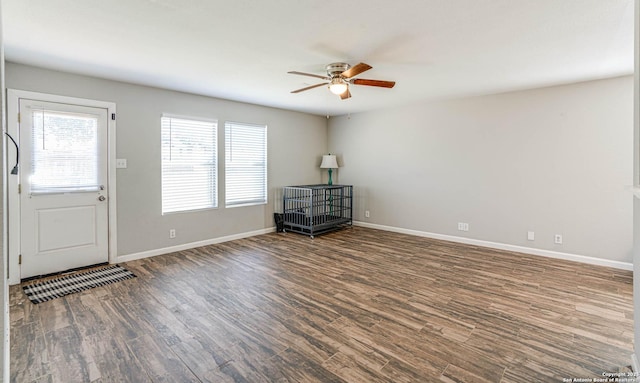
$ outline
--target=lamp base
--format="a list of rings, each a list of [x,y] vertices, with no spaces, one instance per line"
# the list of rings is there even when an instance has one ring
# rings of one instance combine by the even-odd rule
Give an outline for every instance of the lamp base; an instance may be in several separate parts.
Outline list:
[[[332,185],[333,184],[332,179],[332,169],[330,169],[332,168],[328,169],[328,174],[329,176],[328,181],[328,185]]]

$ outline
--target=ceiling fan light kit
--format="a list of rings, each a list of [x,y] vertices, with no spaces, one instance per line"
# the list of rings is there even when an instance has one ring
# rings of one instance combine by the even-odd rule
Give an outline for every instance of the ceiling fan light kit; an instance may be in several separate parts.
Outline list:
[[[331,92],[336,95],[339,95],[347,91],[348,87],[347,83],[342,78],[338,77],[334,77],[331,81],[328,87]]]
[[[325,85],[328,85],[329,90],[334,94],[339,95],[342,100],[352,97],[348,87],[351,85],[360,85],[390,88],[394,88],[395,82],[391,81],[376,80],[358,79],[352,78],[359,74],[372,68],[369,64],[361,63],[354,66],[341,62],[337,63],[332,63],[326,66],[327,75],[325,76],[301,72],[293,71],[287,72],[290,74],[303,75],[322,79],[329,82],[313,85],[292,91],[291,93],[297,93]]]

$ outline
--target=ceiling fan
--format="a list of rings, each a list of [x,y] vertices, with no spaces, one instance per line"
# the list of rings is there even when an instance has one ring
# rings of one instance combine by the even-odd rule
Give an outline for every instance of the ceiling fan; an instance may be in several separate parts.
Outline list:
[[[340,96],[343,100],[352,97],[349,89],[349,85],[362,85],[389,88],[394,88],[395,81],[388,81],[365,79],[354,79],[354,77],[372,68],[369,64],[360,63],[352,67],[352,66],[346,63],[339,62],[330,64],[326,66],[327,75],[325,76],[295,71],[287,72],[291,74],[301,75],[319,78],[328,81],[292,91],[291,93],[298,93],[318,87],[328,85],[329,90],[333,93]]]

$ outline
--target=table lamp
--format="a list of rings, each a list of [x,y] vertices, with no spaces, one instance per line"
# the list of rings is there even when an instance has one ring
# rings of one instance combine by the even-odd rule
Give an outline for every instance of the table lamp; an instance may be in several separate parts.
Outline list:
[[[327,155],[323,155],[322,162],[320,166],[323,169],[328,169],[328,185],[332,185],[332,170],[335,169],[339,168],[336,157],[337,156],[329,154]]]

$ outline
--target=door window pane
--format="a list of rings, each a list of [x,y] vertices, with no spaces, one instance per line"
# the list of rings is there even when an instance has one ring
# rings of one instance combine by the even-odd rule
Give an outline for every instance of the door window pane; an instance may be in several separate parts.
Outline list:
[[[99,186],[98,126],[98,117],[91,115],[87,115],[39,110],[32,113],[32,175],[30,179],[32,192],[64,192],[97,190]]]

